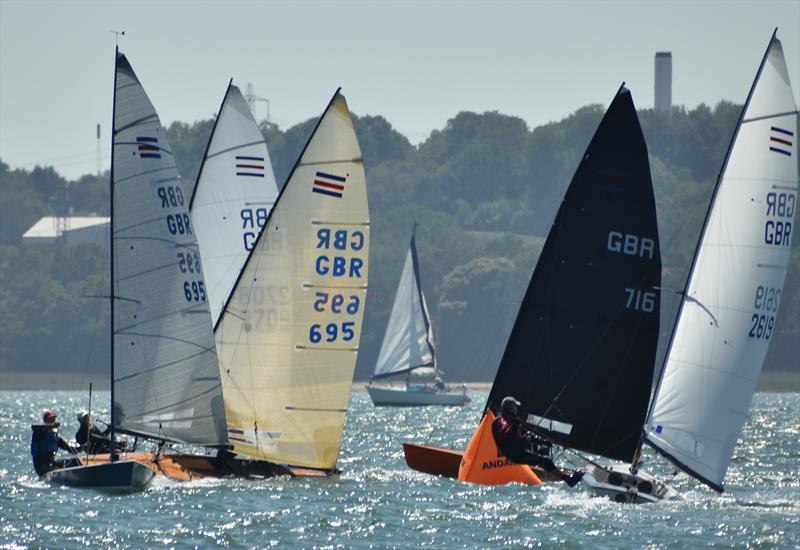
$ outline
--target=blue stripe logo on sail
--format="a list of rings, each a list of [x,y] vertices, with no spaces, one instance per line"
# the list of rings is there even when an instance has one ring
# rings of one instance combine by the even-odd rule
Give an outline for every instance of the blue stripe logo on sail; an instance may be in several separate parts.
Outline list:
[[[330,174],[318,171],[315,175],[312,188],[313,192],[339,198],[343,197],[344,185],[346,181],[346,177]]]
[[[772,125],[770,135],[770,151],[782,154],[787,156],[791,156],[794,133],[788,130],[773,126]]]
[[[235,156],[235,172],[237,176],[264,177],[265,165],[265,157],[247,156]]]
[[[137,141],[139,154],[141,158],[161,158],[160,149],[158,145],[158,139],[155,137],[148,137],[137,137],[136,140]]]

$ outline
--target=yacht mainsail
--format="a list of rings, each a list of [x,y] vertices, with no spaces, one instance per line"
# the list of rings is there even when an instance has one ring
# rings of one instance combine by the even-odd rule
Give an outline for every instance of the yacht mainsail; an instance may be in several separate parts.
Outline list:
[[[504,396],[514,396],[522,403],[518,415],[560,445],[609,457],[630,460],[637,448],[648,405],[659,329],[661,262],[655,204],[646,146],[630,92],[622,86],[601,121],[566,192],[530,281],[485,407],[497,411]]]
[[[276,463],[331,470],[336,465],[358,350],[368,282],[369,217],[365,173],[360,149],[345,98],[337,91],[315,128],[268,217],[221,314],[216,331],[229,435],[236,453]]]
[[[645,430],[647,442],[683,470],[719,491],[748,411],[774,328],[789,261],[791,235],[797,203],[798,177],[797,145],[798,115],[780,41],[773,35],[745,104],[715,189],[687,283],[679,314]]]
[[[239,88],[230,83],[215,122],[189,205],[201,253],[213,325],[217,324],[222,307],[226,301],[253,245],[266,220],[278,193],[266,142]]]
[[[188,209],[189,202],[183,193],[173,154],[157,114],[125,56],[117,52],[116,62],[111,194],[112,352],[112,425],[117,430],[146,437],[212,446],[227,444],[221,384],[199,251]]]
[[[420,281],[418,261],[414,234],[412,236],[393,305],[374,374],[374,379],[405,373],[420,367],[435,367],[433,331]]]

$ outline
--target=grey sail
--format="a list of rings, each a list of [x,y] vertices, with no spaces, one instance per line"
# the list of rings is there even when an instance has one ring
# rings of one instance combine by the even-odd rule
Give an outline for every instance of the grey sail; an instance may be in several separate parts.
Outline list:
[[[112,235],[113,333],[112,422],[117,430],[153,438],[212,446],[227,444],[225,413],[207,293],[203,277],[198,246],[188,212],[189,200],[183,193],[173,154],[157,114],[125,56],[118,53],[116,61],[112,173]]]
[[[414,236],[412,236],[387,327],[373,378],[378,378],[405,373],[417,368],[435,366],[434,355],[433,335],[426,304],[420,283],[418,263]]]

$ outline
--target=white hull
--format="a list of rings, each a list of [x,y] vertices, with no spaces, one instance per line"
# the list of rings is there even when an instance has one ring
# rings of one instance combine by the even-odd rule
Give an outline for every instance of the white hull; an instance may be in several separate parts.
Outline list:
[[[605,468],[601,468],[591,464],[586,467],[586,471],[581,481],[586,492],[593,496],[606,497],[616,502],[625,503],[651,503],[663,500],[670,500],[683,498],[676,491],[646,472],[640,471],[634,476],[630,472],[627,465],[612,465]]]
[[[470,402],[465,389],[459,392],[445,391],[437,391],[428,387],[416,389],[408,389],[404,387],[393,388],[389,387],[366,386],[369,394],[375,406],[425,406],[429,405],[450,406],[462,406]]]

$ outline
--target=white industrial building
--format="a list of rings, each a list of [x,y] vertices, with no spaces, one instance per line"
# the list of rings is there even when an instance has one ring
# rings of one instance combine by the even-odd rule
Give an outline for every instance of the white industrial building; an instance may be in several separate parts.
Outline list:
[[[40,219],[22,235],[22,243],[28,245],[48,245],[57,243],[68,246],[73,246],[84,242],[104,245],[108,244],[109,218],[97,216],[47,216]]]

